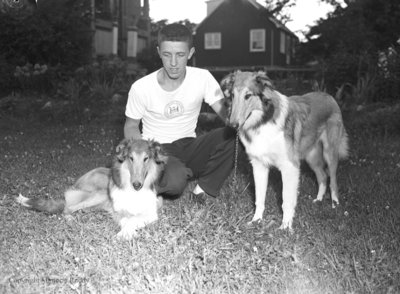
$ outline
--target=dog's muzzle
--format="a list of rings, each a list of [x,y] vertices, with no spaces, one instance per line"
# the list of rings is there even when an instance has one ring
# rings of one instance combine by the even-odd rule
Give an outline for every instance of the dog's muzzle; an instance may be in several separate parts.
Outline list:
[[[142,183],[138,182],[133,182],[132,184],[134,189],[137,191],[139,191],[142,187]]]

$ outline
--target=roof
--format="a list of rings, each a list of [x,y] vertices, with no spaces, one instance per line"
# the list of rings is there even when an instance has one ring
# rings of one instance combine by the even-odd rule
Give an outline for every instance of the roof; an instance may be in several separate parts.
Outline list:
[[[255,0],[240,0],[242,1],[246,1],[253,5],[255,9],[256,9],[262,13],[264,13],[267,19],[268,19],[274,24],[276,28],[280,29],[292,35],[297,38],[299,38],[290,30],[275,17],[270,13],[268,9],[259,3]],[[195,31],[196,33],[197,28],[200,26],[210,17],[218,10],[219,10],[224,2],[228,2],[233,0],[223,0],[216,9],[215,9],[208,15],[196,26]]]

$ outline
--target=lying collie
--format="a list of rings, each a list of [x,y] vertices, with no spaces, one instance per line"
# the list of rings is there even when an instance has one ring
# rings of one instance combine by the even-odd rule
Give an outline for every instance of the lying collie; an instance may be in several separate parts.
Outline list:
[[[225,77],[221,82],[221,86],[224,91],[229,109],[229,123],[238,129],[239,135],[252,165],[255,185],[255,212],[252,222],[262,220],[263,214],[270,166],[276,166],[281,172],[283,185],[282,198],[283,218],[281,228],[291,230],[296,206],[300,172],[300,161],[305,160],[314,172],[319,185],[317,197],[314,201],[321,201],[327,189],[327,180],[330,176],[330,184],[332,208],[339,204],[339,199],[336,175],[339,159],[348,156],[348,141],[340,109],[333,97],[325,93],[319,92],[314,92],[299,96],[287,97],[274,89],[271,82],[264,72],[242,72],[238,71]]]
[[[153,141],[137,140],[130,140],[124,139],[117,147],[111,168],[100,167],[92,170],[80,177],[73,186],[66,190],[63,199],[45,199],[41,198],[29,199],[21,195],[17,198],[17,202],[28,208],[49,213],[62,213],[68,215],[78,210],[90,208],[103,209],[110,212],[122,228],[117,237],[128,240],[135,236],[137,230],[157,220],[158,218],[157,210],[160,205],[161,198],[157,200],[157,185],[168,158],[163,152],[159,143]]]

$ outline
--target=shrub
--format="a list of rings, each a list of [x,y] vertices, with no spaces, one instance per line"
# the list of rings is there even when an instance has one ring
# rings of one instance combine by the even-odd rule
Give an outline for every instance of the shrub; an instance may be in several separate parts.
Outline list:
[[[2,82],[13,80],[16,66],[24,67],[30,64],[45,64],[48,68],[58,66],[58,69],[73,69],[82,64],[89,62],[91,55],[91,39],[92,33],[89,26],[87,4],[87,0],[75,0],[71,1],[65,0],[41,0],[37,10],[29,14],[13,13],[0,11],[0,58],[2,65],[5,61],[9,65],[7,70],[0,70],[0,85],[2,89],[10,91],[14,85],[21,86],[21,80],[10,83]],[[23,84],[25,88],[30,84],[34,87],[35,83],[26,81]]]
[[[16,66],[13,75],[15,79],[15,88],[22,91],[31,90],[41,93],[45,93],[54,88],[55,74],[55,69],[49,67],[45,64],[37,64],[33,65],[30,63],[28,63],[23,66]]]

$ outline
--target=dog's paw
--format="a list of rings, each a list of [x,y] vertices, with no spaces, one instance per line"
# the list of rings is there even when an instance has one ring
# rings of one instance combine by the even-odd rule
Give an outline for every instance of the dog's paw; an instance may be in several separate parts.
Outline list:
[[[295,233],[294,232],[294,231],[291,226],[292,225],[284,222],[282,222],[281,227],[280,225],[279,230],[286,230],[291,234]]]
[[[283,216],[282,223],[280,227],[278,228],[281,230],[287,230],[291,233],[293,233],[292,224],[293,219],[288,217]]]
[[[23,206],[30,208],[31,208],[31,206],[29,202],[30,200],[29,198],[25,197],[20,193],[15,199],[15,201]]]
[[[117,232],[116,238],[120,240],[126,240],[128,241],[133,239],[137,234],[136,230],[126,230],[122,229],[118,234]]]
[[[259,224],[263,221],[262,217],[258,217],[254,216],[252,220],[246,224],[251,225],[255,225]]]
[[[339,202],[334,200],[332,202],[332,209],[335,209],[339,204]]]
[[[316,198],[314,199],[313,199],[312,203],[319,203],[323,200],[322,199]]]
[[[252,219],[251,222],[258,222],[262,221],[263,217],[263,214],[264,210],[261,210],[256,208],[256,210]]]

